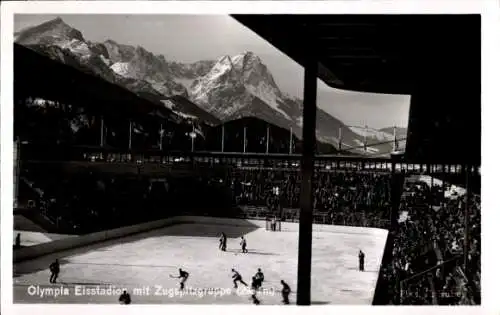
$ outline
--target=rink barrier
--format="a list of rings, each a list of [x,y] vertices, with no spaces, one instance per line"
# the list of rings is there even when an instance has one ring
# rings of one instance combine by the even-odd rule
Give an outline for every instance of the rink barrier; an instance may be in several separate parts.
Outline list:
[[[54,253],[107,241],[146,232],[157,229],[179,224],[204,224],[227,225],[243,227],[256,227],[265,228],[266,220],[251,220],[232,218],[221,218],[197,216],[178,216],[170,218],[138,224],[100,232],[92,233],[80,236],[71,237],[15,250],[13,254],[14,263]],[[313,232],[329,232],[351,234],[366,234],[366,232],[361,232],[359,227],[315,224],[313,227]],[[282,222],[282,232],[298,232],[299,228],[299,223]],[[362,228],[371,230],[371,234],[378,237],[387,237],[388,230],[374,228]]]
[[[178,216],[170,218],[138,224],[94,233],[57,240],[19,249],[13,252],[13,259],[14,263],[47,255],[54,253],[107,241],[145,232],[178,224],[191,224],[189,223],[228,225],[246,227],[254,227],[259,225],[244,219],[220,218],[190,216]]]

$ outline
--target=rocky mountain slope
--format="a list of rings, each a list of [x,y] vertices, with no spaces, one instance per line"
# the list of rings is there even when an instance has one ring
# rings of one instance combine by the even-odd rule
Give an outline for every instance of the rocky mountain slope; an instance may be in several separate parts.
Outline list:
[[[212,125],[244,117],[255,117],[291,131],[300,139],[302,134],[302,101],[287,95],[280,90],[268,68],[257,55],[251,52],[244,52],[235,56],[223,56],[216,60],[204,60],[189,64],[170,61],[163,55],[157,55],[139,46],[122,45],[110,39],[100,43],[92,42],[84,38],[81,32],[71,27],[59,18],[15,33],[15,41],[51,58],[85,71],[93,73],[111,82],[122,86],[144,97],[161,101],[169,108],[179,115],[187,119],[198,119]],[[390,146],[383,144],[364,151],[361,147],[365,137],[345,126],[341,121],[318,108],[317,119],[317,136],[319,141],[338,146],[339,129],[342,129],[343,148],[358,153],[377,153],[390,151]],[[377,143],[381,139],[375,135],[368,135],[369,143]]]

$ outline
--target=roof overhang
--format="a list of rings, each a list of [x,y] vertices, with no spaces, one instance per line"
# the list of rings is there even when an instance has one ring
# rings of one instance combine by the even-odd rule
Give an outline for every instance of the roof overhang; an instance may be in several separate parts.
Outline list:
[[[259,35],[278,49],[303,66],[314,49],[318,62],[318,75],[321,80],[331,87],[356,91],[395,94],[413,94],[416,85],[427,77],[434,76],[439,69],[446,69],[457,60],[466,60],[472,49],[477,49],[466,44],[477,37],[481,22],[480,15],[232,15],[235,19]],[[311,37],[316,43],[315,47],[306,47]]]
[[[426,163],[469,163],[480,164],[481,156],[481,16],[477,14],[451,15],[428,15],[232,15],[235,19],[252,30],[302,66],[308,65],[313,57],[318,63],[318,78],[331,87],[362,92],[411,95],[409,130],[405,156],[405,161],[418,161]]]

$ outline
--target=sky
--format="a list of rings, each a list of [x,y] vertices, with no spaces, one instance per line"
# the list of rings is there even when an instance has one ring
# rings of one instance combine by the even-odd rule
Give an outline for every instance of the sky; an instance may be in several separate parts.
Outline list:
[[[155,54],[163,54],[168,61],[193,62],[200,60],[217,59],[224,55],[234,55],[247,51],[251,51],[258,55],[271,72],[281,91],[302,99],[304,69],[302,67],[256,34],[229,16],[224,15],[59,15],[67,24],[81,31],[86,40],[100,42],[111,39],[119,43],[142,47]],[[393,126],[407,127],[408,122],[410,95],[393,95],[355,92],[330,88],[319,80],[317,102],[319,107],[348,125],[362,126],[366,125],[376,129]],[[14,28],[16,32],[30,26],[34,26],[57,17],[57,15],[42,15],[15,15]]]

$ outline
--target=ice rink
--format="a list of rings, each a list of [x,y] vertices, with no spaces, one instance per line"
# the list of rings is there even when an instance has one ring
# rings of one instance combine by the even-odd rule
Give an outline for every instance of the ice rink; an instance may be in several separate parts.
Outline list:
[[[213,224],[180,224],[120,239],[58,253],[14,264],[14,303],[117,303],[118,296],[122,288],[130,291],[133,304],[157,304],[174,303],[197,304],[250,304],[248,290],[234,290],[231,277],[231,268],[238,270],[249,285],[258,267],[266,274],[263,290],[258,296],[263,305],[281,304],[280,279],[285,280],[295,291],[297,278],[298,224],[284,223],[281,232],[265,231],[264,222],[253,221],[254,227]],[[336,226],[315,226],[313,230],[312,275],[312,304],[350,304],[371,305],[387,235],[385,230]],[[48,267],[55,258],[59,258],[61,265],[59,284],[48,285]],[[183,297],[173,290],[178,287],[179,280],[171,277],[178,274],[178,267],[190,272]],[[218,251],[218,234],[223,231],[228,235],[228,252]],[[366,253],[365,272],[358,271],[358,252],[361,248]],[[242,234],[247,239],[249,254],[240,253],[239,238]],[[291,304],[295,303],[295,293],[290,296]],[[59,290],[59,296],[54,296]]]

